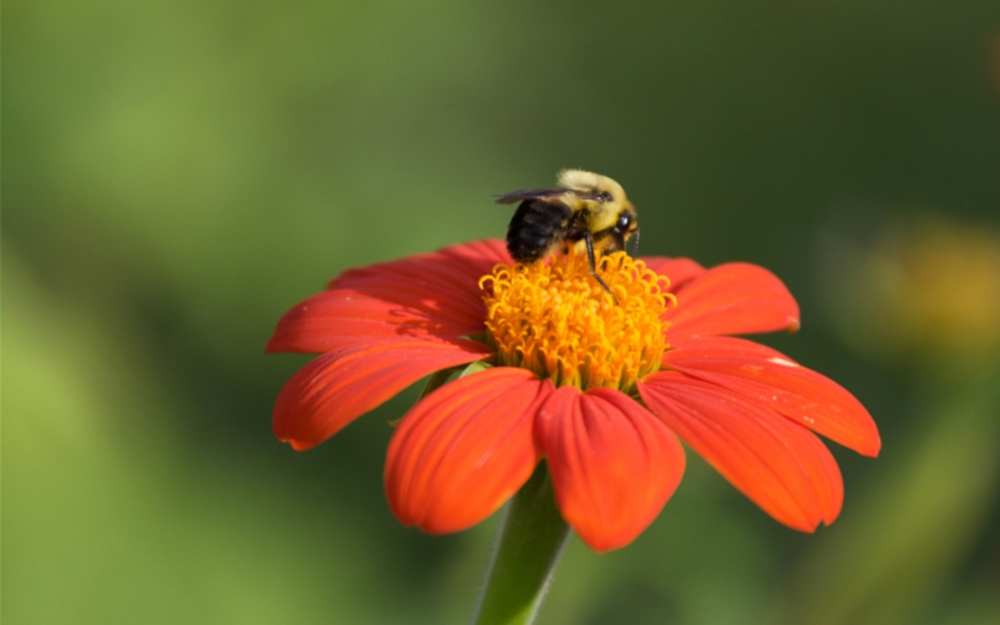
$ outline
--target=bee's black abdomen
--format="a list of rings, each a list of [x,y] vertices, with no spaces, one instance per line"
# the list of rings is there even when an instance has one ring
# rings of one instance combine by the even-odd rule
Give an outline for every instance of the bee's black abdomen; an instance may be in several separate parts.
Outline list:
[[[548,202],[535,199],[523,201],[519,206],[510,223],[507,234],[507,244],[508,250],[515,261],[527,264],[533,263],[541,258],[548,252],[552,245],[562,240],[571,212],[570,208],[561,202]]]

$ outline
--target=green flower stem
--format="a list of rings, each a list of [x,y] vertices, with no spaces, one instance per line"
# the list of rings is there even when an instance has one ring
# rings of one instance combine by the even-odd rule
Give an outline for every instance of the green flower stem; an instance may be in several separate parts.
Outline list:
[[[453,376],[457,373],[459,378],[488,369],[490,365],[482,361],[476,361],[467,365],[460,365],[438,371],[431,375],[427,383],[418,400],[422,399],[450,381]]]
[[[503,516],[473,620],[473,625],[528,625],[533,622],[569,534],[569,528],[556,508],[551,480],[545,463],[542,462],[529,480],[511,500]]]
[[[462,368],[462,366],[440,370],[432,374],[427,383],[419,398],[422,399],[448,382],[450,378],[454,373]]]

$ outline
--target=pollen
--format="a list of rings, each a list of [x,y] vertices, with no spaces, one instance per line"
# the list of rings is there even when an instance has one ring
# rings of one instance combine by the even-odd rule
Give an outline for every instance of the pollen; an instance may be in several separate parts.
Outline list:
[[[572,251],[529,265],[498,265],[480,281],[487,310],[486,325],[500,365],[526,368],[559,386],[572,385],[582,388],[610,387],[634,394],[637,379],[659,369],[662,354],[667,347],[664,338],[666,323],[660,318],[676,300],[667,290],[669,280],[647,268],[642,260],[633,259],[621,251],[600,258],[598,273],[614,295],[607,292],[590,272],[587,257]]]

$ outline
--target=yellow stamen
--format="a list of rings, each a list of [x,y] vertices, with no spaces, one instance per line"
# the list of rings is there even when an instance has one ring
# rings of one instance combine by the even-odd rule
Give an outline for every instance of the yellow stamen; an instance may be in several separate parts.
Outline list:
[[[598,271],[613,293],[613,298],[590,273],[587,256],[571,252],[553,256],[550,262],[537,262],[529,266],[500,264],[480,280],[480,287],[486,289],[487,325],[501,365],[527,368],[559,385],[574,385],[584,390],[595,387],[611,387],[631,393],[640,377],[657,370],[666,345],[663,336],[666,324],[661,318],[673,296],[666,291],[670,280],[645,267],[644,261],[632,259],[622,251],[601,258]]]

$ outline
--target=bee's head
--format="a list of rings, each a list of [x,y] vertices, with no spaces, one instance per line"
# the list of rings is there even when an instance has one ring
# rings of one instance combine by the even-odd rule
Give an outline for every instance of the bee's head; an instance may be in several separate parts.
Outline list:
[[[594,173],[581,170],[568,169],[560,172],[558,176],[558,183],[560,187],[574,191],[581,197],[602,205],[609,221],[606,227],[614,227],[622,236],[627,237],[636,231],[638,227],[635,208],[627,198],[622,186],[613,179]]]

